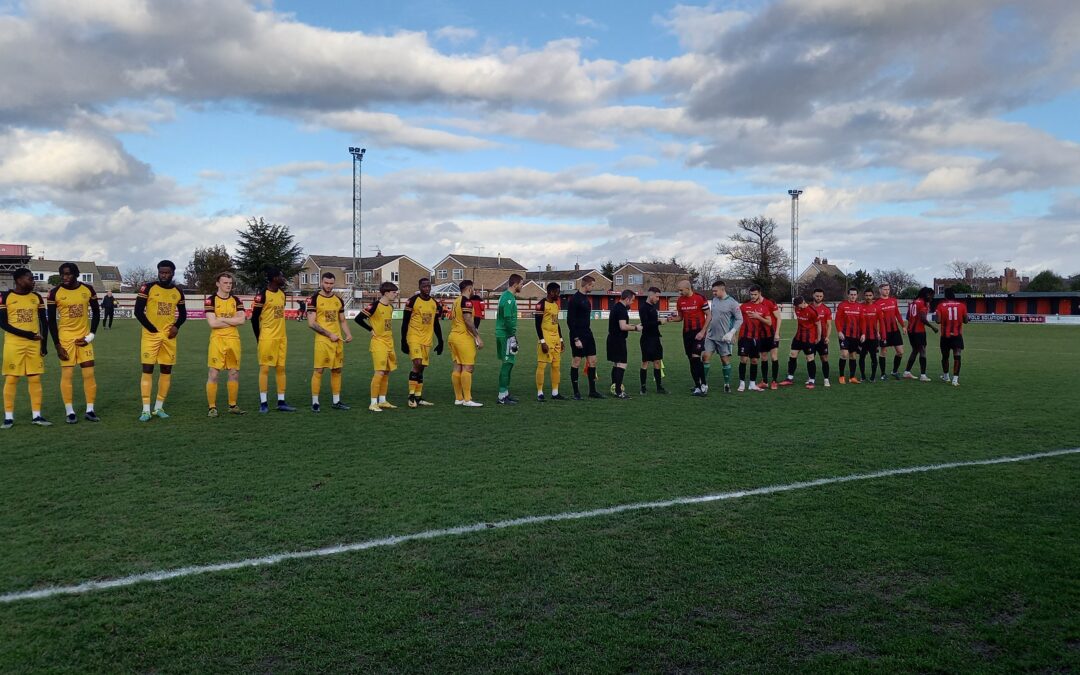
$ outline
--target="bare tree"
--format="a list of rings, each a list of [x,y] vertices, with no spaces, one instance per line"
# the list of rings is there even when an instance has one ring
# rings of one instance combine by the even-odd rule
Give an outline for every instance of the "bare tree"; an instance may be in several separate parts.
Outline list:
[[[911,274],[901,269],[897,268],[888,270],[876,269],[873,271],[872,276],[877,285],[884,283],[889,283],[894,296],[898,294],[905,289],[912,287],[918,288],[919,284],[918,280]]]
[[[954,278],[962,280],[974,291],[984,292],[997,290],[1000,285],[998,277],[994,275],[994,269],[989,263],[976,259],[968,261],[956,259],[947,264],[949,272]],[[992,282],[987,281],[988,277]],[[970,269],[970,278],[968,274]]]
[[[738,230],[730,237],[728,242],[718,244],[716,250],[717,255],[724,256],[731,261],[726,273],[732,276],[750,280],[761,287],[769,297],[776,296],[782,288],[790,288],[790,282],[786,278],[781,282],[780,277],[784,275],[789,264],[789,258],[776,236],[776,224],[773,219],[762,216],[738,220]]]
[[[643,281],[650,286],[654,285],[664,292],[676,291],[678,282],[686,277],[689,271],[686,266],[673,256],[669,261],[657,258],[643,262],[659,266],[655,271],[650,271],[643,275]]]
[[[136,291],[144,284],[157,279],[157,272],[145,266],[137,266],[129,269],[123,276],[123,286],[132,290],[130,291]]]
[[[695,263],[685,265],[690,274],[691,280],[695,288],[708,290],[712,283],[720,277],[721,270],[719,262],[716,257],[710,257]]]

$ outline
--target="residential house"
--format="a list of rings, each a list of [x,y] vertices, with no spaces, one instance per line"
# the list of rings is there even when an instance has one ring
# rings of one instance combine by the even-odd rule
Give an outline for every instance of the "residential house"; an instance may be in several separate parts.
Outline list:
[[[516,298],[527,300],[538,300],[546,296],[546,291],[543,285],[534,280],[529,280],[522,284],[522,290],[516,294]],[[500,296],[508,287],[508,279],[501,284],[490,290],[490,296]]]
[[[482,256],[473,256],[454,253],[446,256],[434,266],[434,284],[453,283],[466,279],[473,280],[475,290],[481,294],[490,293],[497,287],[505,283],[511,274],[517,273],[524,277],[528,271],[524,266],[510,258],[499,256],[492,257]]]
[[[656,287],[665,292],[675,291],[679,282],[684,280],[691,281],[690,272],[685,268],[675,264],[665,263],[627,262],[615,270],[613,277],[612,291],[620,292],[626,289],[632,290],[639,295],[644,295],[650,287]]]
[[[431,276],[431,271],[425,266],[404,254],[386,255],[381,253],[375,256],[360,258],[357,265],[362,276],[361,285],[364,294],[369,296],[377,292],[378,286],[385,281],[390,281],[398,285],[403,296],[407,296],[417,289],[421,278]],[[348,256],[316,255],[307,255],[301,270],[294,280],[294,288],[305,294],[317,291],[322,274],[328,272],[336,275],[336,288],[346,288],[354,285],[353,270],[353,258]]]
[[[812,283],[822,274],[836,278],[845,278],[846,275],[837,266],[830,263],[827,258],[815,257],[812,262],[798,277],[797,284],[800,288],[808,285]]]
[[[571,294],[580,288],[582,277],[591,276],[595,281],[593,291],[610,291],[612,287],[612,280],[603,275],[599,270],[592,268],[582,269],[579,264],[575,264],[574,268],[569,270],[553,270],[551,265],[547,265],[544,271],[529,272],[525,275],[527,280],[534,281],[546,288],[547,284],[553,282],[558,283],[564,295]]]
[[[118,267],[110,265],[98,265],[98,269],[100,276],[100,284],[95,287],[104,292],[105,291],[120,292],[122,289],[122,276]]]
[[[81,281],[95,288],[98,292],[103,293],[107,289],[102,283],[101,275],[95,262],[82,261],[47,260],[40,258],[36,258],[29,261],[28,267],[32,272],[35,282],[35,291],[42,293],[49,291],[55,284],[50,283],[50,278],[59,276],[59,266],[66,262],[74,262],[79,268]]]

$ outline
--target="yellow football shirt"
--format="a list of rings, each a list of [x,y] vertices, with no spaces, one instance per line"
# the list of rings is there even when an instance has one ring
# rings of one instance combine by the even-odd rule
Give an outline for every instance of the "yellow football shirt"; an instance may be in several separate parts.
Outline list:
[[[340,323],[340,316],[344,311],[344,304],[340,297],[335,294],[324,296],[319,291],[311,296],[308,305],[308,311],[316,313],[316,323],[328,332],[340,336],[341,332]],[[324,335],[317,334],[316,339],[328,340]]]
[[[181,290],[175,286],[166,289],[157,282],[150,282],[141,287],[138,294],[139,299],[146,300],[146,316],[151,324],[161,331],[176,323],[176,315],[179,307],[185,304],[184,296]]]
[[[547,343],[557,345],[561,338],[559,324],[559,314],[560,308],[558,303],[543,299],[540,301],[542,314],[541,323],[541,331],[545,340]]]
[[[0,295],[0,310],[6,311],[9,325],[14,328],[32,333],[41,333],[42,329],[39,319],[39,310],[46,305],[40,295],[35,292],[20,294],[13,291],[9,291]],[[4,339],[22,342],[35,342],[30,339],[4,332]]]
[[[466,326],[466,322],[472,322],[472,309],[471,302],[462,296],[455,300],[452,307],[451,318],[451,336],[467,336],[471,335]]]
[[[435,323],[438,319],[440,307],[435,298],[423,299],[418,294],[411,297],[407,304],[407,309],[412,312],[408,326],[408,340],[410,344],[414,343],[429,346],[433,344]]]
[[[212,313],[218,318],[232,318],[244,311],[242,301],[233,295],[223,299],[216,293],[205,298],[204,309],[207,314]],[[229,326],[222,328],[211,328],[211,338],[226,339],[240,339],[237,326]]]
[[[370,307],[364,310],[365,316],[369,318],[369,322],[372,327],[371,349],[376,349],[380,347],[394,349],[392,334],[392,326],[393,310],[391,306],[375,301]]]
[[[57,286],[50,291],[48,298],[48,305],[55,313],[60,341],[66,341],[79,339],[89,334],[90,324],[90,302],[97,299],[95,290],[91,287],[80,282],[75,289],[69,289],[63,286]]]
[[[253,308],[262,308],[259,319],[260,339],[279,339],[285,337],[285,321],[284,314],[286,302],[286,296],[283,290],[275,291],[266,290],[255,296]]]

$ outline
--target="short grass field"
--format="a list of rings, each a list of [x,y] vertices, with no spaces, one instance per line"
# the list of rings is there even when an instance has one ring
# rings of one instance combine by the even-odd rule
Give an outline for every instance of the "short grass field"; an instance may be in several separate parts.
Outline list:
[[[1021,462],[947,469],[712,502],[446,536],[367,550],[73,595],[0,603],[0,672],[285,672],[400,671],[627,672],[888,671],[1077,672],[1080,662],[1080,454]],[[308,411],[312,335],[302,324],[289,324],[289,399],[301,412],[257,415],[255,344],[245,325],[241,397],[248,416],[207,419],[204,390],[207,326],[197,320],[184,327],[166,420],[139,423],[138,325],[124,320],[97,340],[100,424],[63,425],[55,355],[46,378],[46,413],[57,425],[46,429],[29,426],[25,385],[20,386],[16,428],[0,433],[0,594],[342,544],[454,526],[731,491],[902,467],[1020,455],[1080,446],[1080,328],[1048,326],[970,326],[961,387],[908,381],[836,386],[838,353],[833,345],[833,388],[724,395],[717,365],[708,398],[689,397],[689,376],[677,332],[665,332],[668,396],[637,396],[637,371],[628,374],[632,401],[533,402],[535,351],[531,322],[523,321],[523,349],[513,376],[517,407],[494,406],[497,365],[488,321],[474,391],[486,407],[470,411],[452,406],[449,352],[433,360],[425,387],[436,408],[406,410],[406,367],[391,378],[391,400],[403,407],[377,415],[364,410],[371,370],[364,330],[347,349],[344,396],[353,411]],[[930,349],[930,375],[938,375],[937,349]],[[606,391],[609,366],[599,369]]]

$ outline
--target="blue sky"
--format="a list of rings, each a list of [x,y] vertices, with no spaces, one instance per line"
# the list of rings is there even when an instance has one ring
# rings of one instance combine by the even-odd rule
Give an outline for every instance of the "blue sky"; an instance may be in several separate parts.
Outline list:
[[[696,4],[428,2],[377,3],[103,0],[0,3],[0,236],[54,256],[142,266],[164,256],[185,262],[196,246],[232,242],[245,217],[258,215],[288,225],[310,253],[349,254],[351,193],[348,145],[364,145],[364,242],[432,264],[452,250],[509,254],[529,266],[677,257],[693,264],[716,258],[715,245],[735,232],[739,218],[763,214],[777,219],[781,241],[788,240],[789,187],[802,186],[802,262],[819,251],[848,270],[901,267],[927,281],[959,258],[1036,271],[1080,272],[1080,135],[1073,120],[1080,101],[1080,7],[1068,2],[817,0]]]

